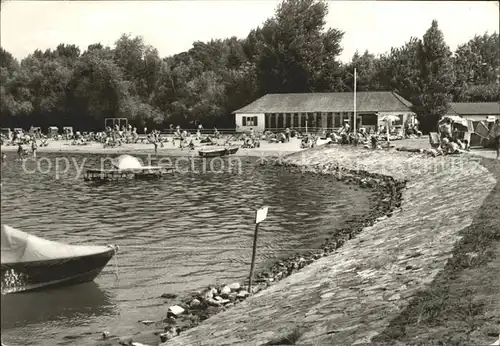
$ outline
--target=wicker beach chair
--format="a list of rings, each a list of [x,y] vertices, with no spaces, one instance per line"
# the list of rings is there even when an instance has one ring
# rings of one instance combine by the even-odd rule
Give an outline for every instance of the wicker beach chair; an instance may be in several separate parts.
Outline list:
[[[441,143],[440,142],[440,138],[438,133],[434,132],[430,132],[429,135],[429,141],[432,148],[437,148],[439,147]]]

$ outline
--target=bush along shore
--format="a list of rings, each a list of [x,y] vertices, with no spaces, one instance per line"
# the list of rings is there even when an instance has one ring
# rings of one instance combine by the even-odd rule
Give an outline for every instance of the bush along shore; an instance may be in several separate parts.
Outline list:
[[[161,342],[165,342],[186,330],[194,327],[211,316],[229,308],[244,300],[249,296],[262,290],[298,271],[318,259],[329,255],[365,228],[398,212],[401,204],[402,191],[406,185],[406,181],[397,181],[393,177],[370,173],[360,170],[346,170],[339,166],[330,164],[324,165],[299,166],[285,162],[278,162],[273,164],[292,173],[315,174],[327,174],[334,175],[337,180],[347,184],[373,190],[371,197],[372,207],[369,213],[348,221],[348,226],[334,231],[334,233],[318,250],[307,253],[297,254],[278,262],[257,274],[255,282],[250,293],[247,282],[211,286],[204,290],[190,293],[182,297],[167,293],[162,295],[169,305],[165,319],[159,322],[149,321],[138,321],[144,324],[154,324],[159,329],[149,333],[138,333],[134,336],[118,339],[119,343],[123,345],[132,345],[136,342],[145,342],[149,345],[156,345]],[[107,342],[101,342],[100,346],[116,344],[116,338],[104,332],[102,336]]]

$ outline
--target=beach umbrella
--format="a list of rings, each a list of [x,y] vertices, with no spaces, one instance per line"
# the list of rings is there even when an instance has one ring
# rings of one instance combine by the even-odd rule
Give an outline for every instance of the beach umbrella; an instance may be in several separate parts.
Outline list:
[[[392,114],[385,114],[380,117],[380,120],[386,123],[386,126],[387,142],[391,141],[389,139],[389,128],[391,123],[400,120],[400,117],[396,115]]]

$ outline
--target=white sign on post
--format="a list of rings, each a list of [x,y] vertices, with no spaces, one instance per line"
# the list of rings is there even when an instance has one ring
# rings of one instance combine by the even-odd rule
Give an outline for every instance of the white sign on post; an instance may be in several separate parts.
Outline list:
[[[258,224],[266,219],[268,211],[268,207],[266,206],[257,210],[256,215],[256,219],[255,223]]]

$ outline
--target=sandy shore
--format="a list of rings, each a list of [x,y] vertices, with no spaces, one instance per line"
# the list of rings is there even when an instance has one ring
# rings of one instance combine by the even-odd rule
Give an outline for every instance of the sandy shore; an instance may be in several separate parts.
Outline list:
[[[113,148],[104,148],[102,144],[98,143],[92,143],[85,145],[71,145],[69,141],[62,140],[60,141],[49,141],[48,147],[38,147],[38,153],[62,153],[69,154],[73,153],[84,154],[108,154],[117,155],[122,154],[141,155],[154,154],[154,146],[150,144],[134,143],[136,144],[123,144],[122,146]],[[269,143],[266,141],[261,141],[261,147],[252,149],[240,148],[234,156],[250,156],[254,157],[269,156],[280,156],[295,152],[300,151],[300,140],[296,139],[292,139],[287,143]],[[177,147],[173,147],[172,142],[164,143],[164,147],[158,147],[158,155],[163,156],[180,156],[193,155],[193,151],[188,149],[179,149],[177,140]],[[17,152],[17,146],[1,146],[1,152]],[[211,148],[211,146],[204,146],[203,144],[195,143],[195,153],[202,148]],[[241,146],[242,141],[236,141],[231,144]],[[24,145],[25,148],[29,150],[29,145]]]

